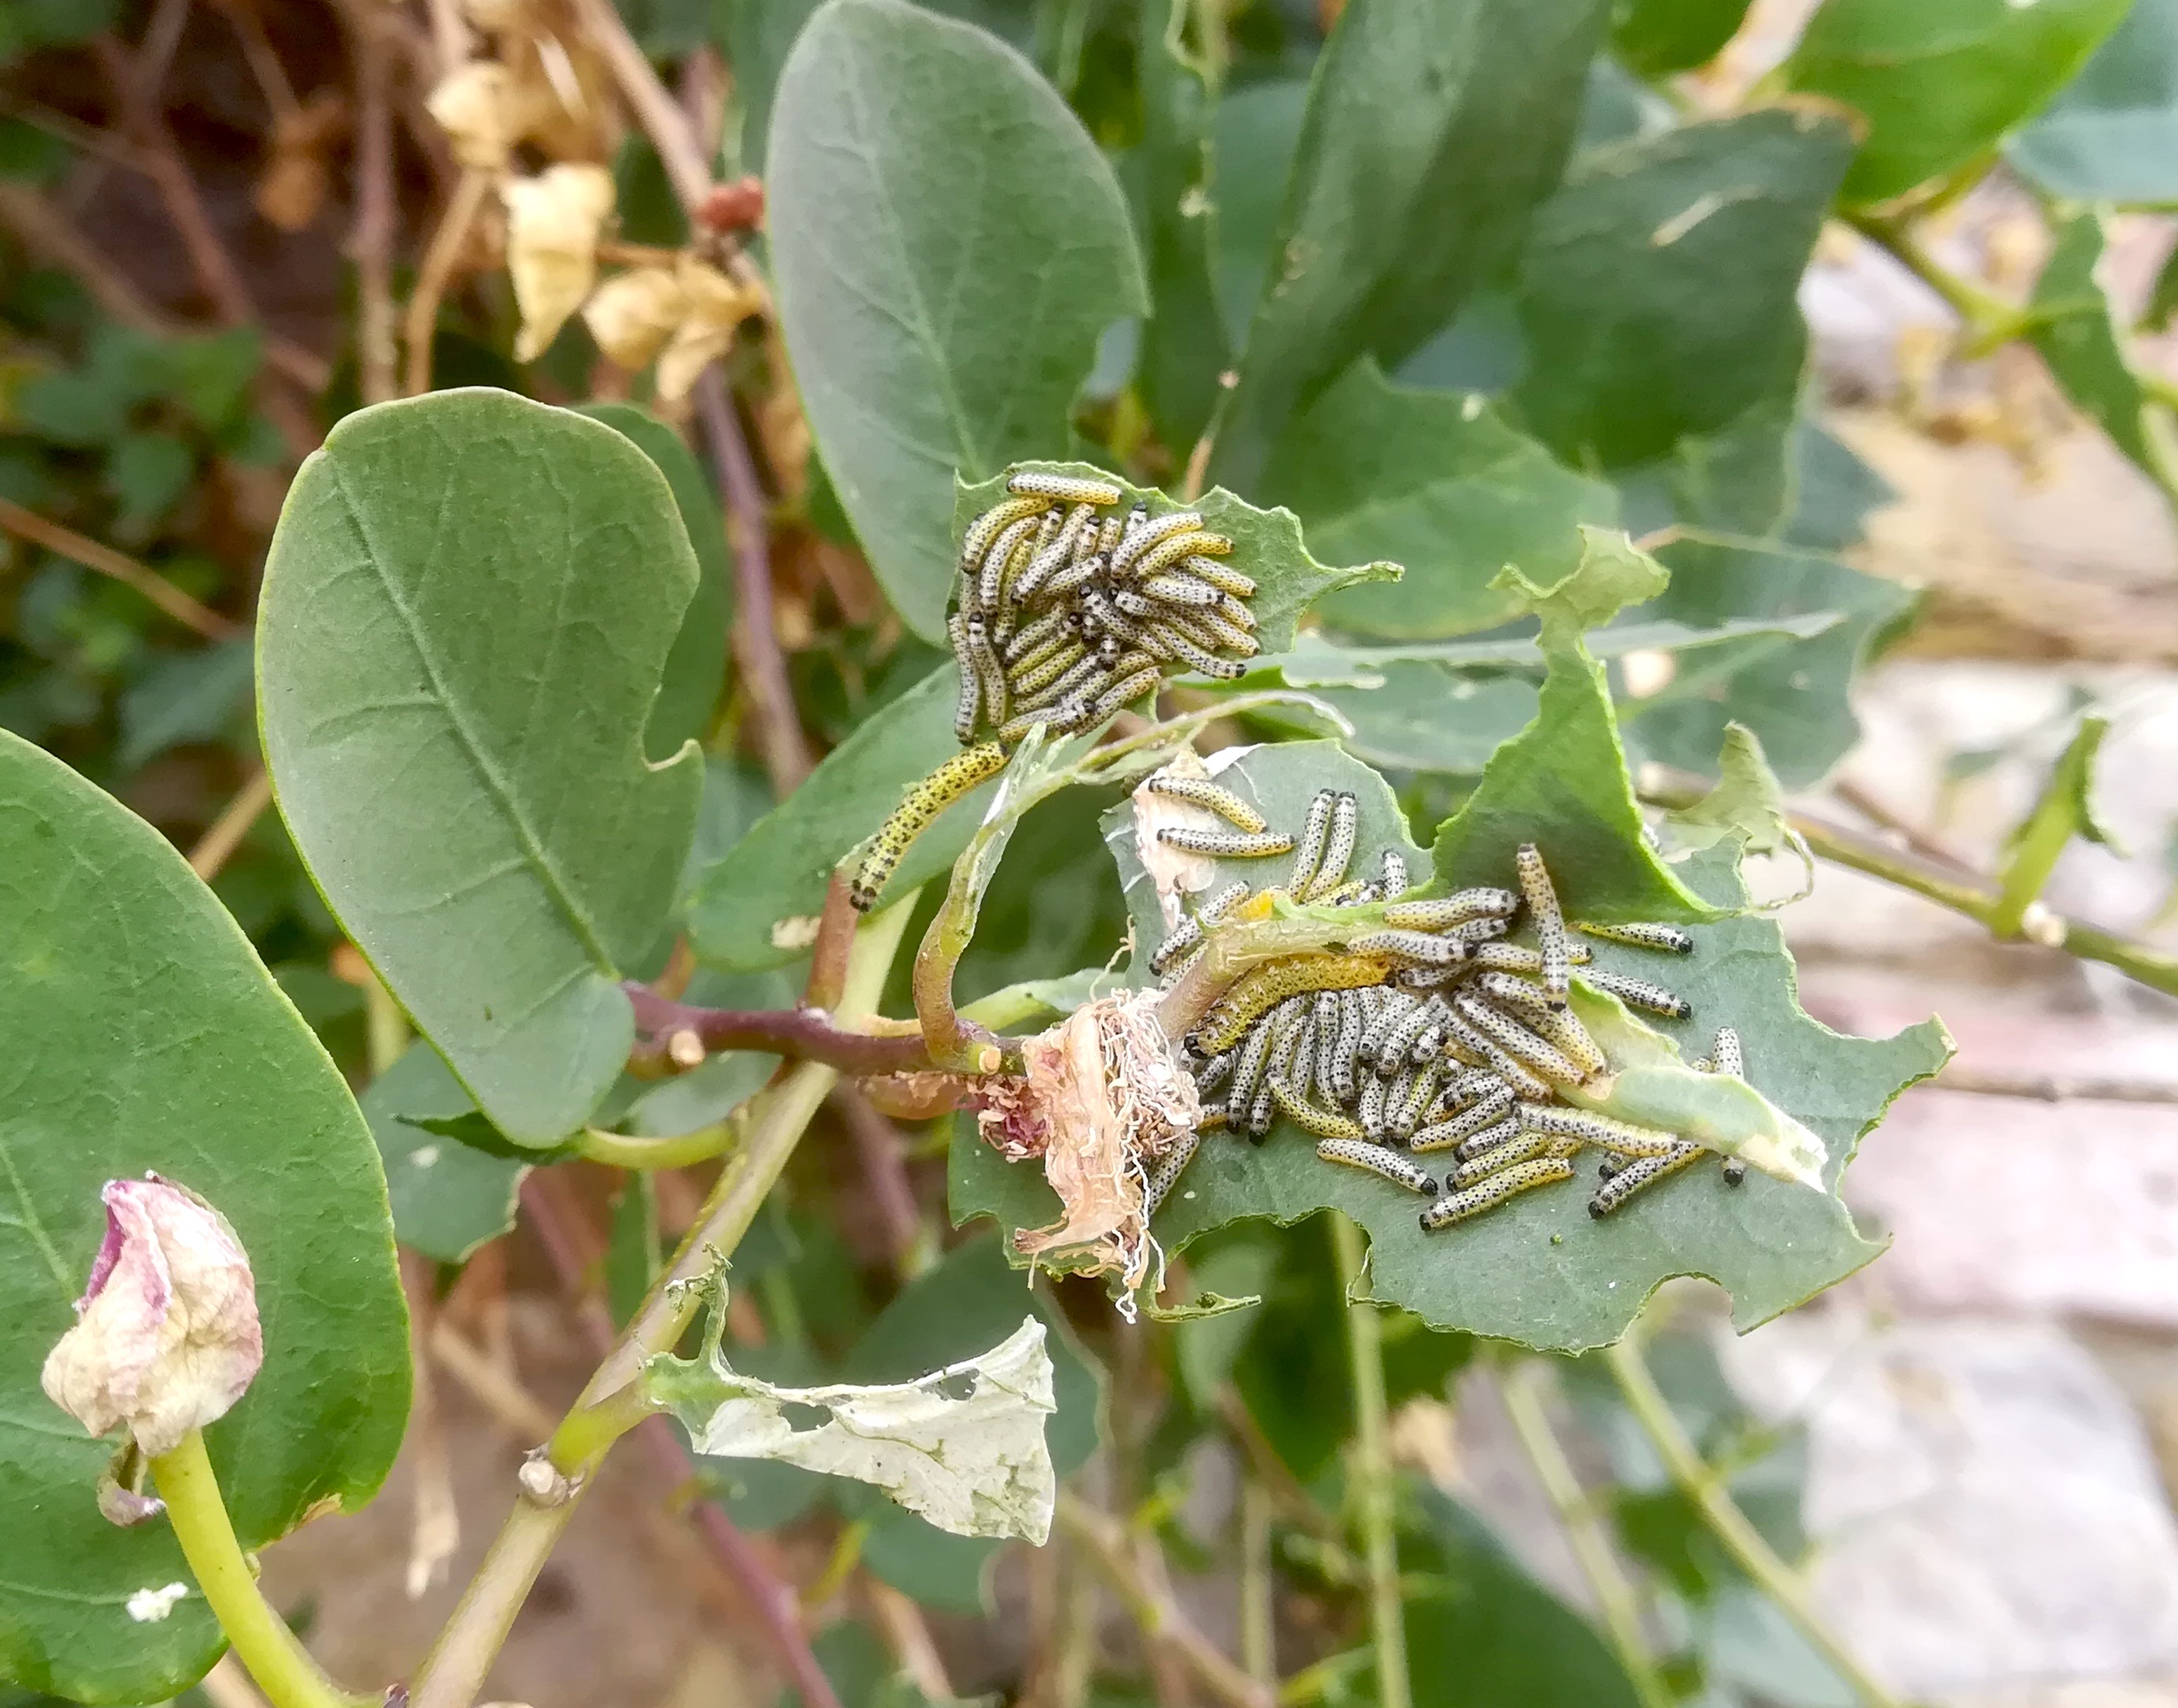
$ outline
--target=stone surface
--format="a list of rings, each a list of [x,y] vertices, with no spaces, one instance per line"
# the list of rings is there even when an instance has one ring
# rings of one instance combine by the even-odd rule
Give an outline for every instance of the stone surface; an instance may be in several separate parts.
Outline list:
[[[1805,1519],[1817,1543],[1814,1585],[1821,1610],[1873,1670],[1906,1695],[1962,1702],[2006,1689],[2024,1702],[2055,1705],[2054,1687],[2130,1683],[2178,1673],[2178,1535],[2137,1418],[2091,1355],[2057,1327],[1989,1319],[1877,1322],[1857,1310],[1806,1311],[1741,1339],[1721,1336],[1719,1351],[1738,1388],[1765,1416],[1804,1419],[1810,1436]]]

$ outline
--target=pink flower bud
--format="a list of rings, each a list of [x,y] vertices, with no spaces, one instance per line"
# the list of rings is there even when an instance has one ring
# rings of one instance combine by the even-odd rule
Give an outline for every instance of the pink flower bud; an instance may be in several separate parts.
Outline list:
[[[111,1180],[102,1189],[108,1227],[77,1311],[79,1319],[49,1354],[41,1377],[46,1394],[98,1437],[124,1423],[144,1454],[156,1457],[175,1448],[188,1433],[223,1415],[246,1390],[262,1362],[262,1338],[249,1258],[226,1219],[196,1195],[150,1174],[143,1180]]]

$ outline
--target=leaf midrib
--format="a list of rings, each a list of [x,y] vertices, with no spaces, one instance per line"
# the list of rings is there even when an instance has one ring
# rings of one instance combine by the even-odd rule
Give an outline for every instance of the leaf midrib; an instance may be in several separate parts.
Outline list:
[[[426,644],[421,626],[390,577],[362,510],[350,493],[346,472],[337,461],[328,460],[341,502],[389,606],[398,617],[435,700],[467,760],[515,831],[525,862],[535,873],[599,971],[609,978],[617,977],[617,968],[586,910],[579,906],[569,884],[556,870],[542,840],[530,825],[513,792],[469,726],[465,710],[447,687],[438,662]]]

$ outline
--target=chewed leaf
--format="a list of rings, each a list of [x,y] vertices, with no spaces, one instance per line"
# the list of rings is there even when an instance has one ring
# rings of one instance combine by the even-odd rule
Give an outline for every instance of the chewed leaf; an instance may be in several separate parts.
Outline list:
[[[708,1456],[776,1460],[872,1484],[942,1530],[962,1536],[1024,1538],[1041,1546],[1048,1535],[1056,1496],[1056,1478],[1045,1439],[1045,1422],[1057,1410],[1044,1324],[1031,1315],[1007,1340],[980,1356],[951,1365],[911,1383],[785,1388],[735,1373],[716,1354],[694,1361],[660,1356],[646,1365],[643,1379],[648,1396],[670,1409],[688,1430],[695,1452]]]
[[[1586,528],[1581,566],[1554,588],[1537,588],[1512,570],[1506,579],[1523,590],[1543,624],[1540,643],[1547,667],[1536,719],[1491,758],[1475,793],[1437,834],[1434,861],[1444,886],[1506,883],[1518,845],[1534,840],[1541,846],[1569,914],[1600,921],[1657,920],[1691,923],[1716,918],[1720,911],[1683,884],[1649,846],[1602,669],[1586,649],[1582,631],[1657,593],[1666,583],[1663,569],[1618,534]]]
[[[1641,1126],[1668,1131],[1727,1155],[1736,1156],[1779,1177],[1821,1191],[1827,1151],[1820,1137],[1775,1107],[1739,1078],[1700,1071],[1688,1063],[1672,1040],[1632,1016],[1617,998],[1578,988],[1571,1003],[1583,1025],[1611,1059],[1612,1074],[1607,1090],[1599,1096],[1568,1090],[1568,1100]]]
[[[1742,1328],[1762,1322],[1855,1271],[1878,1253],[1836,1195],[1838,1178],[1858,1141],[1905,1086],[1934,1073],[1949,1054],[1949,1041],[1934,1021],[1880,1042],[1841,1037],[1799,1009],[1792,966],[1774,922],[1732,912],[1743,901],[1729,844],[1689,857],[1679,870],[1689,895],[1713,898],[1683,958],[1584,938],[1595,967],[1661,983],[1692,1005],[1691,1020],[1648,1024],[1576,987],[1576,1002],[1618,1071],[1601,1106],[1637,1123],[1662,1122],[1716,1148],[1799,1174],[1805,1184],[1755,1171],[1732,1186],[1717,1163],[1700,1160],[1598,1219],[1588,1209],[1595,1183],[1593,1153],[1584,1153],[1579,1180],[1531,1191],[1480,1217],[1431,1233],[1419,1227],[1420,1199],[1382,1179],[1319,1159],[1313,1139],[1283,1120],[1260,1147],[1219,1131],[1207,1135],[1151,1224],[1168,1254],[1225,1224],[1256,1216],[1289,1224],[1333,1206],[1359,1221],[1371,1239],[1372,1292],[1431,1322],[1563,1351],[1606,1344],[1622,1333],[1655,1288],[1674,1275],[1706,1275],[1729,1290]],[[1429,873],[1382,780],[1327,742],[1247,749],[1217,772],[1219,783],[1258,806],[1276,828],[1296,827],[1317,788],[1353,788],[1361,809],[1353,871],[1372,873],[1387,844],[1402,848],[1417,884]],[[965,1132],[955,1145],[949,1180],[955,1219],[990,1214],[1009,1229],[1048,1221],[1053,1200],[1034,1166],[1010,1166]],[[1511,840],[1538,842],[1567,893],[1581,895],[1582,867],[1562,856],[1561,829],[1584,823],[1579,810],[1539,792]],[[1161,926],[1125,803],[1107,818],[1108,838],[1136,908],[1138,942]],[[1741,1034],[1746,1079],[1699,1076],[1687,1065],[1725,1024]],[[1278,883],[1291,856],[1255,861],[1221,860],[1216,882]],[[1500,861],[1460,868],[1447,882],[1509,885],[1514,877],[1509,850]],[[1446,1155],[1415,1158],[1440,1174]]]
[[[1120,512],[1138,501],[1146,502],[1153,517],[1184,509],[1201,514],[1206,528],[1233,540],[1229,565],[1257,583],[1250,607],[1260,627],[1256,636],[1264,654],[1281,653],[1293,644],[1297,618],[1314,600],[1334,588],[1373,581],[1397,580],[1400,567],[1385,561],[1339,568],[1316,562],[1304,545],[1299,521],[1289,509],[1259,509],[1218,488],[1185,505],[1154,489],[1137,486],[1092,465],[1080,463],[1032,462],[1014,464],[1007,474],[1031,470],[1108,482],[1121,489]],[[1005,475],[971,486],[956,479],[953,533],[956,545],[974,517],[1006,497]]]

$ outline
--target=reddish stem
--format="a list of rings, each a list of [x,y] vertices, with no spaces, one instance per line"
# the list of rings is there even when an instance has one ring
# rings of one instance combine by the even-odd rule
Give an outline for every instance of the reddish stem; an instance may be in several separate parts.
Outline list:
[[[853,1076],[889,1075],[929,1068],[932,1065],[921,1037],[911,1034],[883,1037],[843,1030],[833,1025],[826,1010],[813,1008],[788,1010],[736,1010],[698,1007],[669,1000],[639,982],[629,981],[622,986],[634,1009],[638,1027],[657,1044],[680,1032],[692,1032],[709,1051],[747,1050],[819,1062]]]

